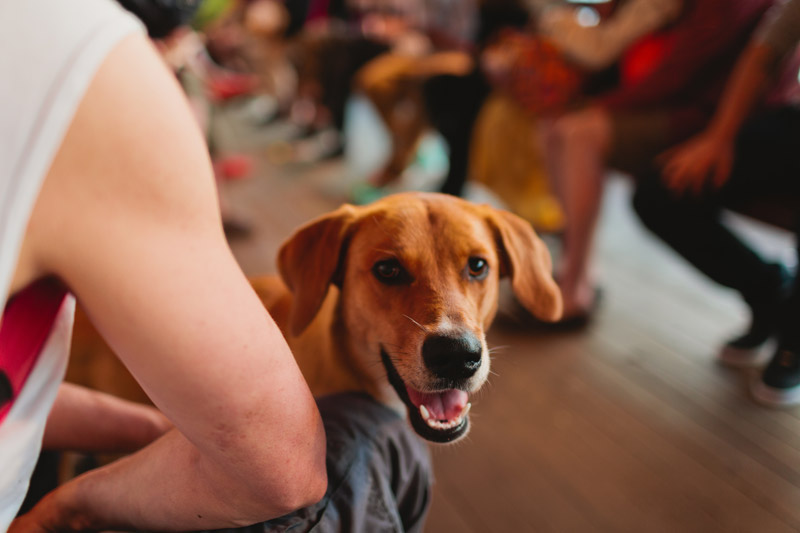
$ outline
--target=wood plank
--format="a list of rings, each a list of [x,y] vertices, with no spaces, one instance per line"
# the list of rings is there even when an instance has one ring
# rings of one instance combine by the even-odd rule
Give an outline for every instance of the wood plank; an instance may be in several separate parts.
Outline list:
[[[528,369],[516,368],[511,372],[498,371],[504,380],[502,393],[496,392],[500,385],[496,384],[492,399],[503,404],[502,410],[514,410],[514,400],[506,398],[505,389],[512,383],[512,394],[517,397],[526,390],[526,420],[536,422],[509,424],[505,430],[510,446],[518,446],[551,462],[560,474],[603,517],[602,530],[625,531],[647,527],[647,531],[662,530],[651,522],[672,524],[663,530],[726,531],[740,522],[758,524],[775,531],[792,530],[719,480],[703,472],[703,467],[690,457],[677,452],[663,435],[645,432],[645,426],[624,412],[624,406],[644,403],[646,391],[621,407],[604,399],[618,384],[601,382],[599,363],[577,352],[570,362],[565,355],[566,351],[562,345],[557,352],[537,359]],[[719,507],[744,510],[729,522],[711,513]],[[686,421],[679,418],[669,429],[685,431]],[[647,409],[647,416],[655,409]],[[518,466],[524,472],[524,463]]]

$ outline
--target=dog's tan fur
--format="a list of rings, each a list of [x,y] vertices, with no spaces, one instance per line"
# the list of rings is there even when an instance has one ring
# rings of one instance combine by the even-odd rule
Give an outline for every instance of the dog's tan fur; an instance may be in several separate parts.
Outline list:
[[[270,276],[251,280],[261,299],[282,329],[315,396],[343,390],[364,390],[383,403],[403,408],[387,380],[379,356],[380,346],[386,349],[404,381],[420,391],[430,391],[431,377],[421,358],[421,347],[427,335],[461,329],[473,332],[485,347],[482,368],[471,381],[471,390],[477,390],[488,375],[489,365],[484,333],[496,315],[500,277],[507,275],[520,302],[535,315],[545,320],[557,320],[561,312],[561,296],[550,274],[551,264],[549,253],[528,223],[512,214],[444,195],[420,193],[405,193],[387,197],[366,207],[345,206],[302,227],[282,246],[278,261],[282,280]],[[394,287],[381,284],[370,271],[377,260],[398,258],[414,279],[412,284]],[[489,263],[489,273],[484,281],[469,280],[464,273],[470,256],[481,256]]]
[[[365,391],[383,403],[402,412],[405,408],[386,378],[386,370],[381,362],[380,349],[384,348],[405,383],[422,392],[435,391],[434,380],[421,357],[421,348],[427,336],[466,330],[480,340],[483,349],[481,367],[467,382],[468,393],[477,390],[484,383],[490,368],[484,333],[496,315],[500,277],[509,276],[515,296],[531,313],[544,320],[557,320],[561,312],[561,295],[552,278],[550,254],[528,223],[512,214],[445,195],[425,193],[406,193],[390,196],[364,207],[344,206],[301,227],[280,249],[278,264],[280,275],[251,278],[252,286],[285,335],[314,396],[344,391]],[[95,384],[74,367],[80,361],[87,370],[111,353],[85,320],[77,320],[71,375],[74,381],[91,386]],[[372,269],[377,260],[397,258],[414,281],[390,287],[377,280]],[[470,279],[466,272],[468,258],[480,256],[488,263],[489,272],[483,280]],[[108,390],[109,376],[103,376],[104,388]],[[105,357],[91,357],[101,351],[107,352]]]

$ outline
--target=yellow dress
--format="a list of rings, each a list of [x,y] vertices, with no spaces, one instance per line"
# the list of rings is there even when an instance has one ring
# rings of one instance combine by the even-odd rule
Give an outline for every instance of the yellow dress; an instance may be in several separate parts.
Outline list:
[[[498,196],[513,212],[532,223],[537,230],[543,232],[556,232],[562,229],[564,218],[560,205],[552,193],[546,172],[543,158],[535,142],[536,119],[508,97],[496,91],[487,99],[476,121],[470,158],[470,178],[483,184]]]

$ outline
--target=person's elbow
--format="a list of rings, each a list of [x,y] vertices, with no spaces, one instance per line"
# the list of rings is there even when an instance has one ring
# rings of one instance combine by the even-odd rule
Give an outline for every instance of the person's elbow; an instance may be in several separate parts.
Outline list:
[[[296,465],[286,468],[282,475],[285,481],[284,487],[276,504],[280,508],[281,514],[287,514],[300,509],[311,506],[322,500],[326,493],[328,484],[325,460],[325,445],[323,437],[321,452],[317,451],[305,457],[300,457]]]
[[[315,505],[323,499],[327,490],[327,475],[324,467],[310,477],[306,483],[300,484],[288,495],[283,502],[284,515],[300,509]]]
[[[268,443],[262,451],[243,463],[244,469],[240,476],[248,481],[244,487],[244,498],[249,499],[250,516],[262,521],[284,515],[315,504],[323,498],[327,490],[326,451],[325,433],[319,415],[315,412],[316,416],[310,418],[307,423],[296,425],[283,434],[280,442]]]

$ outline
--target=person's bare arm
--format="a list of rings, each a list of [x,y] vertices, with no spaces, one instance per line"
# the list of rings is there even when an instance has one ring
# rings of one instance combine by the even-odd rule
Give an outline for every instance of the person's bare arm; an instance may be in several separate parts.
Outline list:
[[[121,399],[114,396],[69,383],[63,383],[59,389],[57,397],[48,417],[43,440],[43,449],[110,453],[135,451],[149,444],[168,431],[173,426],[158,410],[150,406]]]
[[[705,130],[662,156],[664,161],[663,178],[668,186],[675,192],[691,191],[696,194],[709,184],[718,188],[726,182],[732,169],[735,138],[743,123],[762,96],[780,58],[768,45],[753,42],[747,48],[739,60],[729,80],[716,113]]]
[[[642,37],[675,21],[679,16],[683,8],[683,0],[629,0],[618,7],[612,14],[595,26],[583,26],[577,19],[574,8],[563,5],[543,11],[539,24],[540,31],[556,43],[564,54],[579,66],[590,71],[598,71],[608,68],[616,62],[628,47]]]
[[[62,277],[80,301],[97,328],[157,405],[178,428],[132,456],[69,482],[46,497],[33,511],[13,524],[10,531],[90,529],[188,530],[244,525],[275,517],[318,500],[326,490],[324,433],[316,405],[284,340],[234,260],[222,233],[211,167],[203,141],[179,88],[144,37],[128,37],[109,55],[90,86],[47,177],[31,217],[20,264],[26,266],[28,278],[51,273]],[[15,281],[26,281],[24,271]]]

